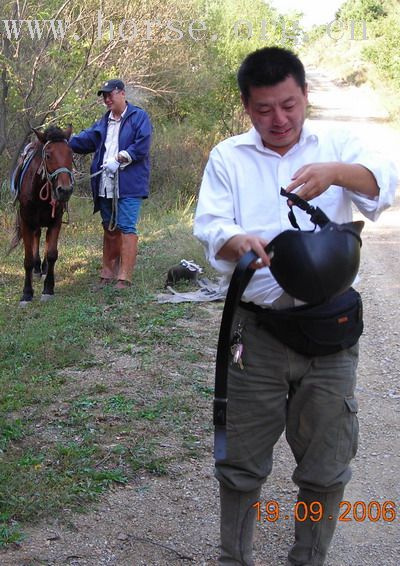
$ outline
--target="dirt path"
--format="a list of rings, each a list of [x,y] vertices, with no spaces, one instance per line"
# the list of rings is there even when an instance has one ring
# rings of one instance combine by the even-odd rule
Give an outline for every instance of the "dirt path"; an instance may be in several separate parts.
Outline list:
[[[62,521],[47,522],[26,530],[26,539],[20,547],[0,552],[0,566],[74,565],[157,566],[179,564],[216,565],[218,537],[218,503],[216,482],[213,478],[212,433],[198,440],[205,449],[208,457],[171,465],[166,477],[158,478],[145,474],[138,476],[136,482],[107,494],[88,514],[74,514],[66,511]],[[364,297],[366,329],[361,341],[361,356],[357,393],[360,405],[360,447],[353,466],[353,479],[347,490],[346,497],[351,503],[376,501],[382,506],[385,501],[394,501],[399,507],[400,495],[398,475],[399,459],[400,339],[398,318],[400,291],[400,198],[394,208],[384,214],[377,225],[368,222],[363,233],[362,280],[360,287]],[[366,89],[336,87],[325,77],[311,70],[309,77],[311,88],[310,99],[314,106],[313,119],[342,120],[359,133],[378,143],[379,147],[398,159],[397,150],[400,145],[400,135],[383,124],[385,116],[372,93]],[[362,520],[340,521],[327,566],[397,566],[400,543],[399,532],[400,509],[394,522]],[[256,531],[255,552],[258,566],[283,566],[292,537],[292,521],[283,519],[273,524],[259,524]],[[289,478],[294,460],[282,440],[276,449],[274,470],[263,492],[263,500],[275,499],[287,512],[293,506],[296,490]],[[209,304],[201,307],[208,310],[210,322],[208,331],[216,336],[222,305]],[[209,385],[213,385],[213,355],[210,351],[204,369],[208,375]],[[191,329],[201,334],[207,331],[194,320],[190,320]],[[209,419],[211,413],[205,412],[198,418]]]

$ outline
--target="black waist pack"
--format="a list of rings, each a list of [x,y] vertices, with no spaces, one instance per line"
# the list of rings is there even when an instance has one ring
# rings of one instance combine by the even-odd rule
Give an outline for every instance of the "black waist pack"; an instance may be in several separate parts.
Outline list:
[[[280,341],[298,353],[308,356],[322,356],[332,354],[348,348],[356,344],[363,331],[362,301],[359,293],[352,288],[322,304],[314,306],[303,305],[303,306],[280,310],[266,309],[257,312],[258,323]]]

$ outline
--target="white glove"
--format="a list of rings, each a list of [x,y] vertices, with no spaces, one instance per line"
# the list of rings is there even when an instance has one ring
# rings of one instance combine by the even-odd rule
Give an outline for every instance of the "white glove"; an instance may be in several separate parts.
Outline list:
[[[111,158],[104,162],[102,166],[102,167],[107,173],[111,174],[115,174],[115,173],[118,169],[120,165],[120,164],[115,158]]]

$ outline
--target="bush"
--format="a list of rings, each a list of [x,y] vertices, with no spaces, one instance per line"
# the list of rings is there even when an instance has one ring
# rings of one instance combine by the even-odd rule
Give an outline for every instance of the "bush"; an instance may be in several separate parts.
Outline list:
[[[383,76],[392,81],[397,89],[400,85],[400,9],[398,6],[388,17],[380,20],[375,27],[375,33],[376,37],[372,44],[363,49],[363,56],[368,60],[374,63]]]
[[[211,137],[202,136],[188,123],[184,122],[180,124],[167,124],[155,126],[154,137],[151,154],[151,198],[161,207],[168,209],[177,205],[185,203],[197,194],[204,167],[207,160],[209,151],[214,141]]]

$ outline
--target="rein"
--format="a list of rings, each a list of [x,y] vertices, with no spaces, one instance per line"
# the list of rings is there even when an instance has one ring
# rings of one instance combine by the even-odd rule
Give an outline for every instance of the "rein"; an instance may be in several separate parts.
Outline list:
[[[55,219],[55,213],[58,201],[52,197],[52,190],[53,180],[56,179],[59,174],[64,172],[68,174],[70,178],[71,184],[73,187],[75,179],[73,171],[65,167],[61,167],[52,172],[49,172],[46,161],[45,151],[48,145],[55,142],[53,140],[49,140],[43,145],[42,150],[42,159],[41,164],[38,170],[38,174],[39,172],[45,180],[44,184],[40,190],[39,197],[42,201],[46,201],[50,199],[50,205],[52,208],[52,212],[51,217]],[[68,141],[64,139],[65,140],[60,140],[68,144]],[[64,211],[68,208],[64,206]]]
[[[117,228],[118,204],[118,198],[115,190],[114,193],[112,200],[112,207],[111,216],[108,228],[108,230],[113,231]],[[103,169],[100,170],[92,174],[87,175],[87,174],[74,170],[75,176],[79,176],[76,183],[80,183],[86,180],[89,180],[103,173]]]
[[[76,170],[74,170],[74,175],[77,183],[80,183],[86,180],[89,180],[97,176],[103,172],[102,168],[101,170],[98,171],[92,174],[87,175],[87,174],[81,172]]]

